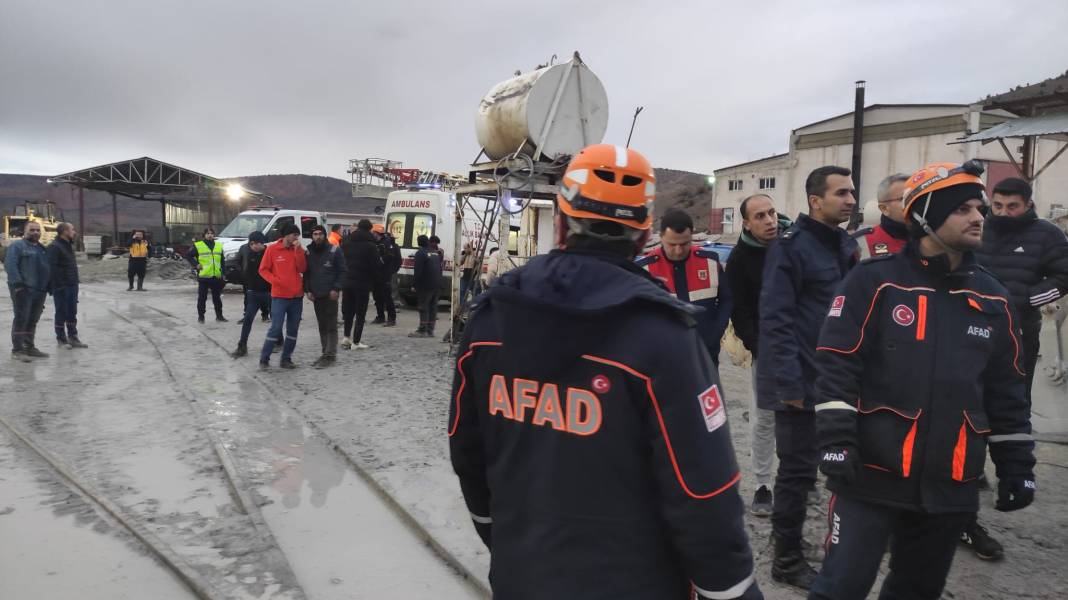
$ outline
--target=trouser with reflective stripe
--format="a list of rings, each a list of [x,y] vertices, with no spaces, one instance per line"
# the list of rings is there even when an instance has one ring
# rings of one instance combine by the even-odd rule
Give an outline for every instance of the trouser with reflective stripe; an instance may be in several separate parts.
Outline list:
[[[890,570],[883,584],[878,600],[937,600],[942,594],[962,530],[971,517],[971,513],[934,514],[888,507],[834,495],[828,507],[828,534],[825,547],[826,553],[822,568],[808,596],[809,600],[854,600],[866,597],[874,582],[888,544],[891,555]]]
[[[277,341],[283,338],[283,324],[285,329],[281,360],[290,360],[295,347],[303,308],[303,296],[294,298],[271,298],[271,326],[268,333],[261,351],[260,362],[269,362],[270,356]]]

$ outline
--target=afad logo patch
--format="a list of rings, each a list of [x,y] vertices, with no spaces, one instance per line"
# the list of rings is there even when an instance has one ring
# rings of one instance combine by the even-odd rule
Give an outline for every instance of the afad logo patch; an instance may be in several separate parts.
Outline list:
[[[717,385],[713,385],[698,396],[699,403],[705,420],[706,426],[709,432],[713,432],[726,423],[727,417],[721,396]]]
[[[846,300],[846,296],[836,296],[833,300],[827,317],[840,317]]]

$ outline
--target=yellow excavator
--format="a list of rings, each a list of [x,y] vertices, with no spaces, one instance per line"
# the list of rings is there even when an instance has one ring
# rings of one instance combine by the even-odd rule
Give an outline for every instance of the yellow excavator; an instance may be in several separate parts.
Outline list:
[[[3,217],[3,236],[0,240],[0,246],[6,248],[15,240],[22,237],[25,225],[30,222],[35,222],[40,224],[42,228],[41,243],[47,245],[55,238],[57,226],[59,222],[56,218],[55,202],[47,201],[36,202],[28,201],[23,205],[15,207],[12,214]]]

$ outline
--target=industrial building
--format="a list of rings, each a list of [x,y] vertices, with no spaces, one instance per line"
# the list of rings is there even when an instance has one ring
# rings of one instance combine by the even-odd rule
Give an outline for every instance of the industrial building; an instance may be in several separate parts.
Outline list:
[[[1068,213],[1068,160],[1056,160],[1068,145],[1068,115],[1065,100],[1068,75],[970,104],[876,104],[864,108],[861,186],[857,198],[862,207],[874,199],[878,183],[887,175],[898,172],[910,173],[931,162],[962,162],[975,157],[985,163],[988,188],[1007,177],[1022,176],[1034,180],[1036,210],[1041,217],[1052,218]],[[821,165],[851,166],[854,112],[850,112],[799,127],[789,134],[788,152],[715,170],[714,219],[723,223],[724,238],[739,234],[742,220],[736,213],[741,200],[755,193],[766,192],[775,200],[777,209],[791,217],[808,210],[804,186],[807,173]],[[1045,120],[1027,130],[1006,125],[1031,124],[1037,115]],[[994,132],[994,136],[983,136],[983,132]]]

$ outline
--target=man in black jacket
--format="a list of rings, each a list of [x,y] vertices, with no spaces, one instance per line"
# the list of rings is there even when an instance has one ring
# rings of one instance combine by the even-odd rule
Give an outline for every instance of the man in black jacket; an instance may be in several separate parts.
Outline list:
[[[262,252],[265,245],[266,236],[261,232],[256,231],[249,234],[249,241],[239,247],[237,254],[238,273],[242,283],[242,295],[244,300],[243,313],[247,311],[249,296],[247,293],[248,287],[244,280],[245,266],[247,263],[253,238],[257,239],[261,247],[258,252]],[[268,294],[266,303],[262,307],[260,314],[263,322],[270,322],[270,300]],[[244,316],[238,323],[239,324],[244,324]],[[267,287],[269,292],[269,285],[264,282]]]
[[[766,194],[755,194],[744,199],[739,207],[744,229],[738,243],[732,251],[727,264],[726,278],[734,300],[731,317],[736,335],[753,356],[752,373],[753,400],[750,409],[751,449],[753,472],[758,487],[750,507],[751,514],[761,517],[771,516],[773,497],[771,489],[773,485],[772,474],[775,449],[775,422],[774,411],[760,407],[757,401],[757,372],[759,317],[758,307],[767,247],[792,224],[788,219],[777,214],[772,198]]]
[[[940,598],[961,532],[978,508],[978,478],[983,472],[988,443],[999,480],[996,509],[1010,512],[1031,504],[1035,491],[1033,443],[1016,324],[1006,288],[976,264],[971,254],[981,243],[984,202],[981,165],[940,163],[923,168],[909,179],[905,193],[905,214],[912,224],[912,240],[902,253],[867,260],[845,278],[820,335],[816,411],[822,470],[828,477],[828,486],[834,493],[828,512],[830,530],[823,566],[809,600],[850,600],[867,597],[889,542],[892,560],[879,598],[933,600]]]
[[[605,598],[628,600],[700,598],[754,600],[763,598],[753,574],[753,560],[743,521],[744,506],[736,488],[740,475],[733,453],[722,390],[709,356],[694,327],[697,308],[674,297],[632,261],[649,236],[654,175],[651,165],[634,150],[600,144],[581,151],[567,168],[558,200],[557,242],[564,247],[505,274],[475,304],[461,342],[448,423],[451,459],[475,527],[490,551],[492,596],[500,600],[531,600]],[[593,169],[611,172],[613,184],[591,175]]]
[[[346,274],[342,298],[342,310],[344,325],[344,338],[340,346],[345,349],[366,349],[370,347],[361,341],[371,292],[382,271],[382,264],[372,231],[372,225],[369,220],[364,219],[358,222],[355,230],[343,239],[341,247],[346,267]]]
[[[238,254],[245,297],[244,304],[244,316],[241,321],[242,325],[238,347],[230,356],[237,358],[247,356],[247,343],[256,314],[269,310],[271,302],[270,286],[262,277],[259,272],[259,268],[266,246],[266,237],[262,232],[254,231],[249,234],[248,242],[240,248]]]
[[[976,259],[1002,281],[1009,291],[1023,330],[1022,342],[1024,347],[1027,400],[1031,400],[1031,388],[1039,352],[1039,335],[1042,320],[1039,308],[1061,298],[1068,290],[1068,242],[1063,231],[1048,221],[1038,218],[1034,208],[1031,186],[1022,179],[1008,178],[995,185],[991,202],[991,215],[986,219],[982,246],[976,253]]]
[[[759,331],[758,400],[762,407],[775,410],[776,448],[779,464],[775,483],[772,522],[774,557],[771,574],[774,580],[807,589],[815,577],[815,571],[806,561],[801,548],[807,493],[815,487],[818,463],[814,416],[816,370],[815,359],[819,329],[830,305],[832,314],[841,309],[832,303],[835,287],[855,263],[858,253],[856,242],[838,225],[847,221],[856,204],[850,170],[835,166],[824,166],[811,171],[805,183],[810,215],[801,214],[796,221],[768,251],[759,303],[760,323]]]
[[[381,274],[376,283],[373,293],[376,312],[376,317],[373,323],[391,327],[396,325],[396,308],[393,296],[393,277],[400,269],[402,262],[400,247],[396,243],[395,238],[386,230],[382,224],[375,224],[372,229],[382,264]]]
[[[77,309],[79,289],[79,276],[73,243],[77,232],[71,223],[64,222],[57,225],[57,235],[47,250],[51,275],[51,290],[55,306],[54,326],[58,343],[69,348],[86,348],[89,346],[80,341],[77,329]]]
[[[322,356],[313,363],[313,367],[328,367],[335,362],[338,342],[337,337],[338,298],[346,272],[344,257],[338,246],[328,243],[326,228],[320,224],[311,229],[312,241],[307,251],[307,269],[304,276],[304,286],[308,299],[313,302],[322,348]]]
[[[416,291],[420,320],[419,328],[414,332],[410,333],[408,337],[429,338],[434,336],[434,329],[437,317],[437,307],[440,291],[442,272],[443,255],[441,251],[431,245],[430,238],[421,234],[417,239],[418,250],[414,256],[413,275],[413,287]]]

